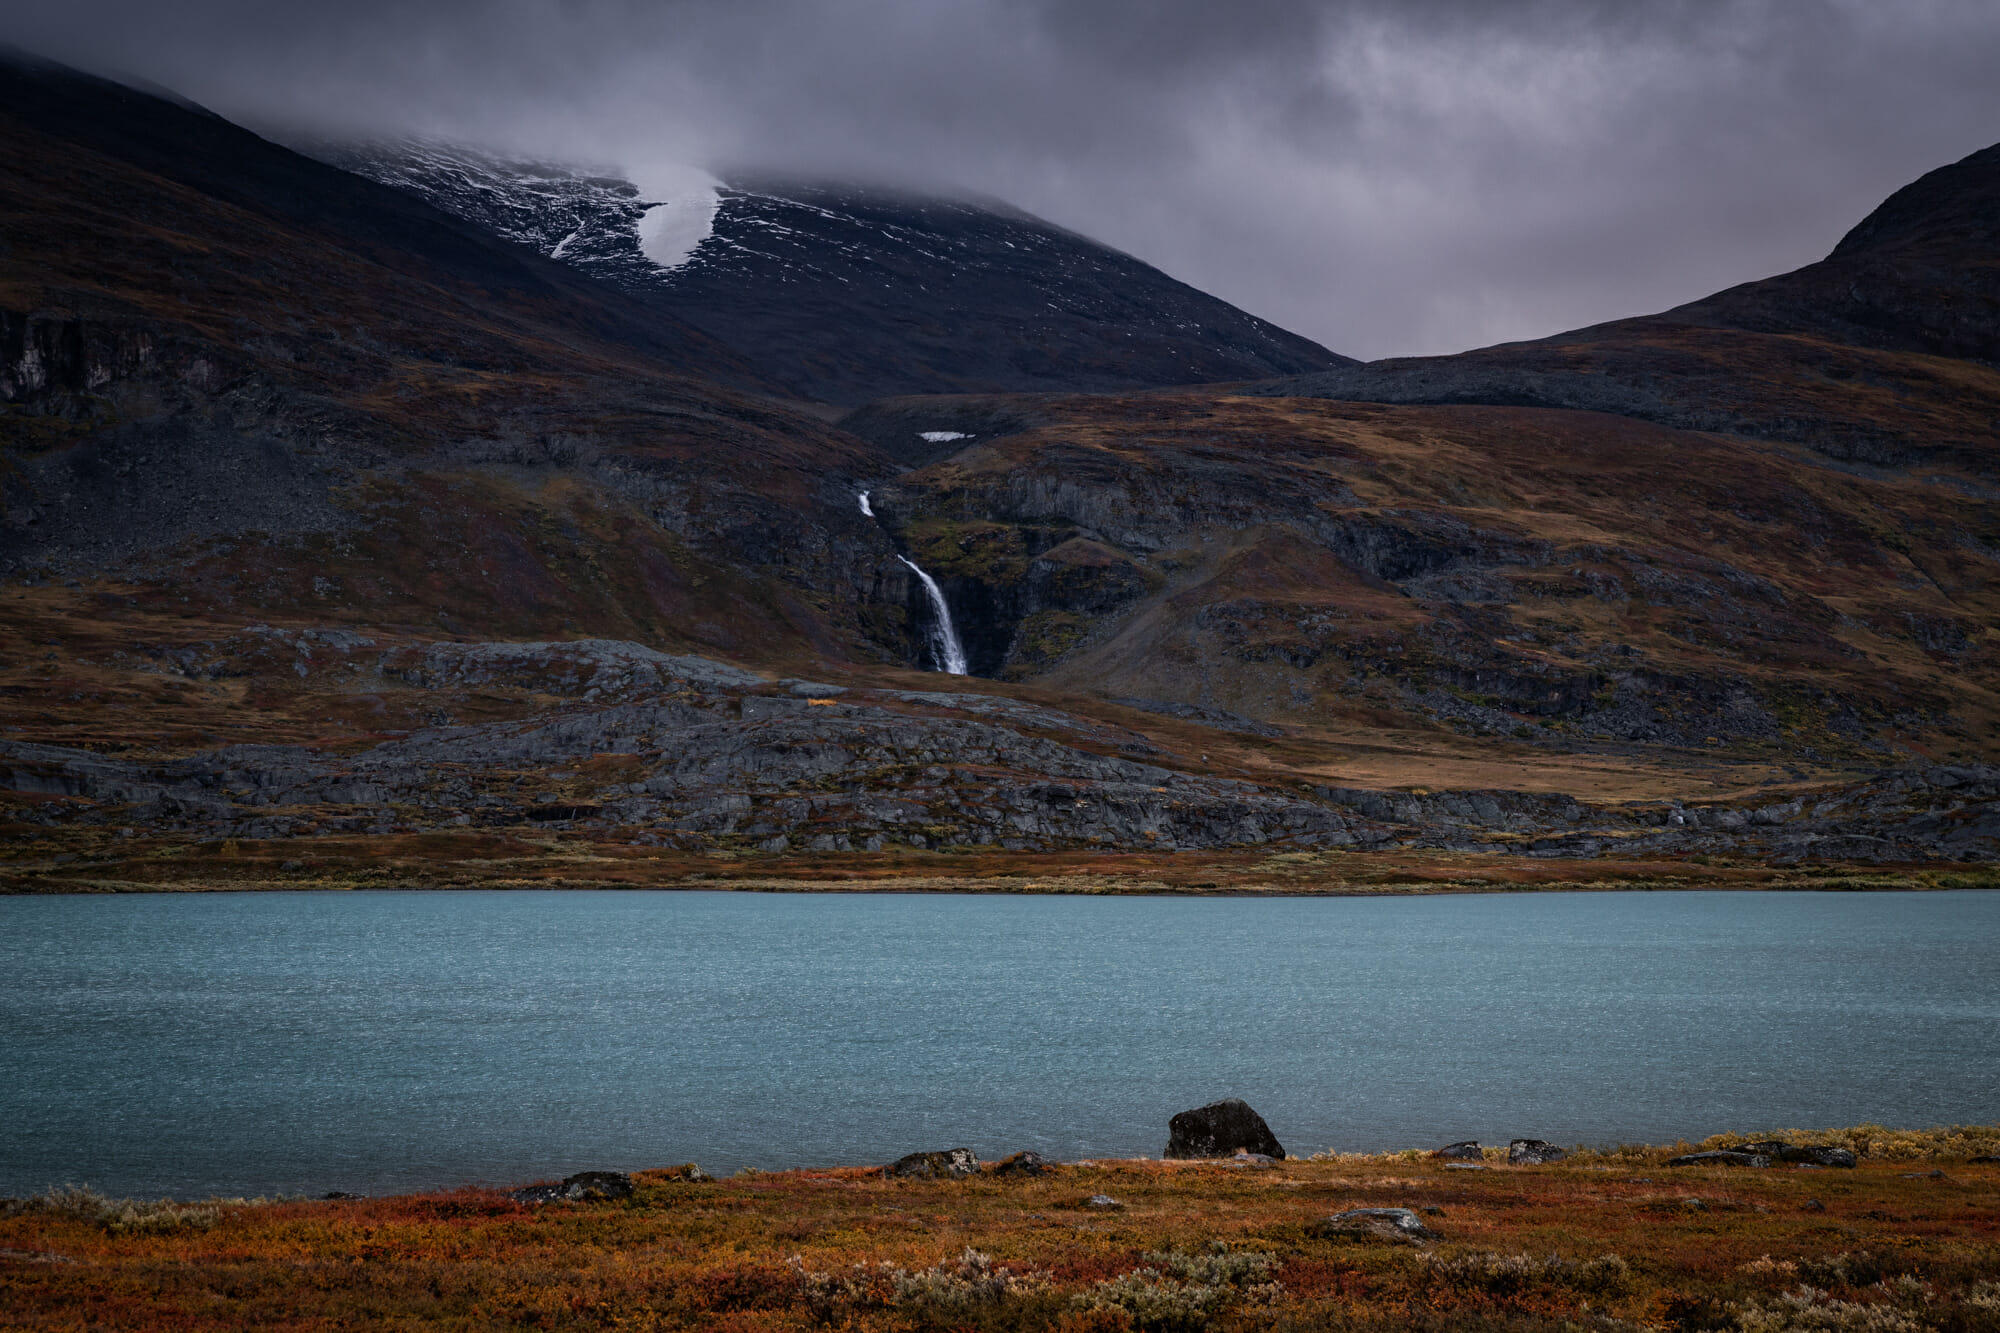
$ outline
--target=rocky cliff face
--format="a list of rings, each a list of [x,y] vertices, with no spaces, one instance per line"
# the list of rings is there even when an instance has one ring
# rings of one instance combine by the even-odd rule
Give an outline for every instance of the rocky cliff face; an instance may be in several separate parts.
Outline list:
[[[965,449],[877,491],[877,511],[949,590],[980,671],[1235,710],[1263,720],[1307,725],[1365,701],[1411,710],[1454,729],[1560,746],[1591,739],[1684,747],[1739,745],[1887,755],[1891,732],[1942,728],[1975,747],[1993,724],[1984,685],[1993,648],[1991,505],[1969,484],[1832,471],[1799,454],[1578,414],[1515,409],[1391,409],[1158,396],[1140,403],[1038,399],[1034,426]]]
[[[1498,852],[1540,858],[1725,853],[1779,859],[1971,861],[2000,858],[2000,769],[1935,768],[1758,804],[1586,803],[1572,797],[1499,790],[1389,793],[1324,784],[1264,783],[1207,774],[1196,757],[1162,749],[1139,732],[1056,709],[989,694],[843,687],[763,678],[722,662],[608,640],[547,644],[380,641],[345,630],[264,631],[194,653],[152,659],[161,676],[194,682],[257,669],[259,657],[291,659],[302,678],[329,687],[422,695],[444,709],[497,689],[540,701],[540,708],[510,721],[438,726],[345,752],[297,745],[245,744],[152,761],[34,743],[0,742],[0,786],[40,797],[25,819],[43,828],[115,827],[207,837],[286,839],[328,833],[397,834],[533,825],[658,847],[771,852],[978,848],[1023,852],[1089,848],[1156,852],[1245,846]]]

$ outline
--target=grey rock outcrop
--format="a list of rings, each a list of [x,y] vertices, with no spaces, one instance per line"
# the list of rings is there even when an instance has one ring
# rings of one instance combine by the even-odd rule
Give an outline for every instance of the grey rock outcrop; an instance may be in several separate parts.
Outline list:
[[[1765,1159],[1760,1162],[1732,1162],[1738,1165],[1769,1165],[1774,1162],[1798,1165],[1852,1169],[1858,1165],[1857,1156],[1851,1149],[1828,1145],[1795,1145],[1782,1140],[1765,1140],[1744,1143],[1720,1152],[1696,1153],[1673,1159],[1668,1165],[1689,1165],[1712,1159],[1743,1156]]]
[[[959,1179],[978,1174],[980,1165],[978,1157],[967,1147],[940,1151],[911,1153],[899,1159],[885,1170],[888,1176],[921,1179]]]
[[[1477,1162],[1483,1160],[1483,1154],[1480,1144],[1476,1141],[1460,1141],[1434,1151],[1431,1155],[1434,1159]]]
[[[1698,1166],[1734,1166],[1754,1168],[1769,1168],[1772,1163],[1771,1156],[1761,1153],[1732,1150],[1711,1150],[1677,1156],[1668,1161],[1666,1165],[1675,1167]]]
[[[1848,1169],[1858,1168],[1858,1156],[1852,1149],[1825,1145],[1797,1145],[1784,1148],[1780,1154],[1780,1159],[1788,1164]]]
[[[1174,850],[1254,846],[1341,849],[1439,848],[1544,857],[1736,854],[1771,860],[1976,861],[2000,858],[2000,766],[1956,765],[1913,768],[1762,804],[1584,803],[1567,796],[1507,791],[1383,791],[1341,786],[1268,785],[1209,774],[1195,756],[1171,754],[1124,727],[1001,694],[844,688],[799,681],[772,683],[731,664],[609,640],[538,643],[397,642],[348,630],[251,628],[228,640],[170,647],[136,644],[116,658],[126,668],[199,682],[290,674],[317,686],[436,699],[439,724],[345,752],[290,745],[237,745],[161,759],[0,739],[0,789],[49,798],[19,807],[29,824],[108,824],[209,837],[268,838],[535,825],[591,831],[643,846],[813,852],[949,847]],[[445,715],[463,700],[502,697],[520,710],[514,720],[456,724]]]
[[[511,1197],[522,1202],[539,1203],[565,1201],[617,1200],[631,1197],[634,1192],[634,1183],[629,1175],[621,1172],[589,1171],[568,1176],[557,1184],[528,1186],[512,1192]]]
[[[1517,1139],[1510,1142],[1508,1153],[1508,1163],[1518,1165],[1535,1165],[1563,1161],[1568,1155],[1567,1151],[1552,1143],[1533,1139]]]
[[[1378,1207],[1347,1210],[1324,1219],[1320,1226],[1321,1233],[1326,1235],[1376,1238],[1402,1242],[1412,1242],[1434,1239],[1436,1235],[1412,1209],[1398,1207]]]

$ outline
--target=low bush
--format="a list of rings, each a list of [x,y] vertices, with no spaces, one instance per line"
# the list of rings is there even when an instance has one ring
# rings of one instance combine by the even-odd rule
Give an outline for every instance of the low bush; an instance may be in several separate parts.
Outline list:
[[[1626,1260],[1614,1253],[1579,1261],[1556,1255],[1501,1254],[1481,1251],[1449,1255],[1423,1254],[1419,1261],[1431,1277],[1450,1286],[1487,1292],[1496,1295],[1510,1295],[1535,1286],[1562,1286],[1581,1292],[1603,1295],[1619,1294],[1630,1285],[1631,1269]]]
[[[1890,1129],[1875,1123],[1850,1128],[1818,1130],[1789,1129],[1757,1134],[1728,1133],[1711,1136],[1700,1143],[1700,1150],[1730,1149],[1745,1143],[1774,1139],[1800,1145],[1834,1146],[1851,1148],[1859,1157],[1893,1161],[1948,1160],[2000,1153],[2000,1126],[1944,1126],[1927,1129]]]
[[[1764,1302],[1748,1303],[1735,1308],[1735,1324],[1744,1333],[1929,1333],[1929,1325],[1895,1302],[1868,1303],[1843,1301],[1832,1298],[1827,1292],[1807,1285]]]
[[[1140,1333],[1201,1333],[1227,1308],[1241,1301],[1264,1305],[1283,1297],[1283,1287],[1267,1278],[1276,1264],[1276,1256],[1261,1252],[1232,1252],[1219,1242],[1202,1254],[1150,1251],[1144,1254],[1147,1266],[1098,1283],[1072,1302],[1079,1312],[1121,1312]]]
[[[896,1307],[943,1316],[967,1316],[1000,1304],[1042,1294],[1050,1286],[1045,1276],[1035,1271],[1019,1272],[994,1264],[988,1255],[968,1246],[957,1258],[915,1271],[884,1261],[873,1265],[857,1264],[845,1272],[819,1272],[807,1269],[801,1257],[795,1256],[787,1262],[798,1277],[806,1306],[822,1322],[838,1322],[849,1310]]]
[[[98,1225],[111,1234],[131,1234],[212,1228],[220,1216],[215,1205],[183,1205],[171,1200],[110,1199],[87,1187],[71,1185],[53,1188],[16,1205],[18,1211],[37,1211],[67,1216]]]

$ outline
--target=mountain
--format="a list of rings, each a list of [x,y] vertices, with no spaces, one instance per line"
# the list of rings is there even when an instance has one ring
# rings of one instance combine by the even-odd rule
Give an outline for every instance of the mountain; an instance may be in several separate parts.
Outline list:
[[[1341,718],[1393,717],[1547,749],[1642,746],[1787,756],[1787,762],[1989,753],[2000,733],[2000,386],[1996,227],[2000,149],[1984,150],[1900,190],[1817,265],[1656,315],[1454,356],[1383,361],[1208,393],[1123,398],[904,398],[865,406],[840,423],[913,465],[872,503],[973,625],[966,637],[975,671],[1237,714],[1337,741]],[[946,453],[910,443],[948,430],[972,438]]]
[[[761,569],[808,564],[830,581],[864,547],[866,568],[895,564],[886,537],[852,511],[849,489],[821,507],[812,499],[842,476],[892,471],[893,460],[779,401],[782,389],[717,341],[649,304],[391,190],[274,145],[199,109],[38,62],[0,63],[0,393],[7,453],[0,572],[15,582],[96,576],[128,581],[139,604],[209,603],[243,616],[327,615],[339,620],[533,634],[566,624],[674,643],[794,644],[831,634],[814,608]],[[857,613],[851,593],[826,603],[851,637]]]
[[[1350,361],[1167,276],[1141,261],[996,201],[942,198],[848,184],[741,178],[678,206],[712,213],[711,228],[685,258],[667,267],[647,256],[640,231],[659,202],[616,174],[501,159],[443,144],[307,145],[309,151],[343,168],[405,190],[467,221],[596,275],[710,333],[806,397],[848,406],[896,394],[1056,390],[1093,392],[1251,379],[1329,369]]]
[[[747,875],[946,876],[1117,866],[1201,885],[1401,876],[1520,883],[1535,858],[1610,858],[1626,880],[1687,882],[1691,857],[1968,862],[2000,856],[2000,519],[1992,470],[1995,367],[1971,356],[1979,319],[1936,318],[1937,293],[1981,292],[1982,165],[1900,199],[1830,269],[1652,318],[1435,363],[1461,397],[1491,376],[1497,403],[1338,401],[1321,376],[1395,377],[1383,363],[1253,384],[888,396],[841,411],[799,401],[791,373],[630,285],[577,226],[534,245],[245,131],[180,100],[14,57],[0,78],[0,884],[108,887],[179,882],[363,882],[391,857],[424,882],[690,883],[726,864]],[[1037,223],[907,199],[893,206],[988,237]],[[934,579],[973,674],[926,671],[944,626],[924,582]],[[863,214],[828,197],[812,263]],[[1165,851],[1238,858],[1199,881]],[[601,185],[558,172],[548,194],[596,199]]]
[[[1789,274],[1742,285],[1662,313],[1445,357],[1390,359],[1252,386],[1247,392],[1385,403],[1537,406],[1613,413],[1681,428],[1801,444],[1833,458],[1883,466],[1929,462],[1991,477],[2000,412],[2000,145],[1929,173],[1894,195],[1849,232],[1826,259]]]

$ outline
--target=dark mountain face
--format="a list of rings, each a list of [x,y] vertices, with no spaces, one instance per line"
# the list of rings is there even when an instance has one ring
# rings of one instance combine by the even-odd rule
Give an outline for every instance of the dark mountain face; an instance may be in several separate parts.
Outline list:
[[[1827,259],[1793,273],[1741,286],[1666,313],[1662,318],[1769,333],[1812,335],[1847,345],[2000,364],[2000,144],[1929,173],[1894,194],[1844,237]]]
[[[663,310],[389,189],[278,147],[195,108],[52,67],[11,63],[0,66],[0,571],[10,581],[111,577],[126,581],[140,604],[226,605],[234,617],[415,624],[507,636],[576,630],[761,653],[828,637],[854,643],[862,606],[879,600],[877,635],[895,646],[909,584],[884,533],[857,513],[844,478],[886,475],[896,465],[863,442],[731,385],[773,388],[728,349]],[[811,569],[804,584],[775,571]]]
[[[648,259],[639,240],[641,221],[655,203],[627,180],[542,164],[506,162],[435,144],[390,147],[314,146],[310,151],[345,168],[418,195],[442,209],[617,284],[716,336],[803,395],[846,405],[897,394],[1056,390],[1103,391],[1261,378],[1326,369],[1349,361],[1173,279],[1140,261],[1002,204],[941,199],[845,185],[739,180],[716,192],[713,230],[684,261],[666,269]]]
[[[1387,403],[1528,406],[1607,412],[1683,428],[1799,443],[1833,457],[1883,466],[1925,462],[1991,474],[2000,422],[2000,145],[1928,174],[1897,193],[1851,231],[1827,259],[1789,274],[1742,285],[1654,316],[1612,322],[1533,342],[1503,345],[1445,357],[1392,359],[1254,386],[1253,393]]]
[[[149,177],[150,195],[166,182],[214,207],[235,209],[298,235],[322,235],[346,256],[432,286],[456,283],[459,299],[491,299],[516,321],[531,321],[542,331],[629,347],[683,371],[697,367],[706,378],[769,389],[749,367],[710,338],[658,308],[579,277],[564,265],[546,262],[399,191],[378,186],[281,147],[196,106],[15,54],[0,57],[0,112],[18,132],[91,154],[94,159]],[[38,201],[33,191],[15,197],[16,208],[31,211]]]
[[[1948,254],[1984,253],[1987,264],[2000,263],[2000,144],[1973,153],[1956,163],[1934,170],[1894,193],[1845,236],[1829,257],[1836,260],[1896,252],[1915,252],[1934,245]]]

